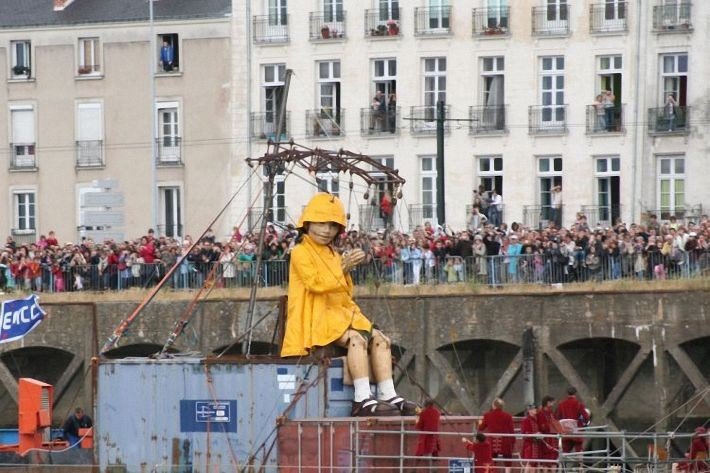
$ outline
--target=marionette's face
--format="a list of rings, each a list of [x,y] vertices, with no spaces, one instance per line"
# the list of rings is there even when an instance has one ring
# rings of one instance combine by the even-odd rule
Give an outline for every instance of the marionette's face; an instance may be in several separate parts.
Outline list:
[[[340,225],[334,222],[309,222],[307,233],[316,243],[323,245],[329,245],[337,235],[340,230]]]

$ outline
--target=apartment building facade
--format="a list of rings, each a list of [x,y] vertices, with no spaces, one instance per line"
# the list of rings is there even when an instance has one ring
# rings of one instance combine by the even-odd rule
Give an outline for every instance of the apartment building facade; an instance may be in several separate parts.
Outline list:
[[[398,169],[407,182],[395,210],[395,226],[406,231],[426,222],[441,223],[437,215],[436,104],[445,101],[445,222],[453,229],[465,228],[476,188],[495,189],[502,197],[503,220],[541,226],[551,219],[552,189],[561,185],[562,222],[569,225],[583,211],[592,225],[610,226],[613,221],[638,222],[651,212],[666,220],[674,215],[681,220],[697,219],[710,203],[707,119],[708,95],[702,83],[710,64],[702,46],[710,40],[710,4],[677,0],[417,0],[409,3],[396,0],[233,0],[234,78],[250,77],[247,86],[232,89],[235,134],[234,156],[263,155],[268,138],[274,139],[286,68],[294,70],[282,139],[292,138],[305,146],[362,152]],[[291,178],[287,171],[276,180],[273,221],[295,223],[307,198],[317,189],[336,191],[348,206],[352,225],[369,231],[380,226],[379,198],[389,187],[384,181],[374,191],[357,184],[350,190],[348,177],[325,174]],[[251,200],[236,205],[235,216],[263,203],[259,198],[262,177],[235,161],[233,186],[251,176]]]
[[[33,242],[53,229],[60,241],[75,241],[81,237],[125,239],[141,236],[154,224],[158,234],[181,237],[191,232],[200,233],[232,192],[224,175],[231,163],[229,86],[231,73],[230,2],[226,0],[187,1],[154,1],[154,21],[150,23],[150,3],[142,0],[10,0],[0,7],[0,74],[5,83],[0,92],[0,156],[6,172],[0,172],[0,186],[7,200],[0,208],[2,230],[19,242]]]

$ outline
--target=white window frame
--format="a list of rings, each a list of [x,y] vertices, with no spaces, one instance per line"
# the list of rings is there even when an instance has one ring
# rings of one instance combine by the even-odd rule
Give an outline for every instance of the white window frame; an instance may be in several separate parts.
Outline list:
[[[400,0],[376,0],[377,7],[379,14],[379,21],[385,22],[391,19],[395,20],[399,20],[399,16]]]
[[[331,171],[326,172],[320,172],[315,175],[316,185],[319,192],[326,192],[339,197],[339,193],[340,189],[339,184],[339,173]]]
[[[597,56],[597,72],[598,82],[597,82],[599,90],[604,88],[605,86],[603,82],[605,77],[610,77],[619,74],[623,82],[623,75],[624,71],[623,64],[623,54],[609,54],[604,55]],[[620,101],[622,91],[614,90],[614,83],[612,79],[610,82],[611,86],[610,88],[616,99]],[[608,62],[608,66],[604,66],[604,62]],[[599,93],[599,91],[594,92]]]
[[[675,52],[673,53],[665,53],[660,55],[660,63],[659,67],[660,73],[660,91],[659,104],[665,104],[667,94],[673,92],[677,101],[679,106],[686,106],[685,100],[687,100],[688,84],[689,55],[688,52]],[[672,58],[672,70],[666,71],[666,58]],[[684,62],[680,59],[684,57]],[[686,78],[684,82],[682,78]],[[669,83],[674,85],[669,86]]]
[[[557,55],[553,56],[540,56],[540,88],[539,90],[541,107],[540,114],[540,125],[544,127],[559,127],[565,124],[565,60],[564,55]],[[551,80],[548,88],[545,83],[547,78]],[[550,60],[550,67],[546,69],[546,61]],[[562,87],[558,86],[560,77],[562,81]],[[546,94],[549,94],[549,100],[546,100]],[[560,101],[559,94],[562,93]]]
[[[569,2],[566,0],[544,0],[545,10],[545,21],[554,25],[558,25],[562,22],[569,22]],[[552,11],[554,18],[550,18],[550,14]]]
[[[605,226],[611,226],[614,222],[612,221],[614,205],[611,200],[611,179],[616,177],[620,178],[621,174],[621,159],[620,155],[593,156],[595,181],[594,198],[594,204],[599,209],[597,213],[598,219],[604,222]],[[606,203],[604,203],[601,196],[606,193]],[[602,182],[605,182],[606,189],[602,189]],[[601,219],[604,215],[608,216],[608,219]],[[599,170],[602,162],[604,169]],[[606,208],[606,213],[602,212],[602,208]],[[621,204],[620,194],[618,206]],[[619,194],[621,193],[619,183]],[[592,222],[596,224],[602,222]]]
[[[342,101],[341,60],[316,61],[317,73],[317,108],[316,112],[318,117],[320,127],[328,137],[333,134],[342,134],[340,119],[341,119]],[[325,64],[325,71],[323,67]]]
[[[16,167],[37,167],[37,111],[34,104],[11,104],[9,107],[9,141],[13,148],[12,152],[14,156]],[[32,140],[18,141],[15,135],[15,121],[13,112],[32,112],[32,128],[31,130]]]
[[[477,181],[481,184],[488,190],[495,188],[497,192],[502,195],[503,190],[504,163],[502,155],[481,155],[476,157]],[[473,188],[477,189],[478,185]],[[499,168],[496,166],[499,164]]]
[[[344,31],[342,27],[344,20],[344,11],[343,0],[322,0],[323,14],[324,22],[330,25],[341,25],[335,28],[338,31]]]
[[[78,39],[77,54],[78,52],[77,63],[77,74],[81,76],[90,75],[101,75],[101,43],[99,37],[83,37]],[[91,63],[86,65],[85,61],[87,56],[91,59]]]
[[[558,183],[563,184],[564,161],[562,155],[545,155],[536,157],[537,171],[537,189],[538,187],[537,197],[539,205],[543,207],[547,207],[551,206],[551,188]],[[542,161],[548,162],[548,170],[542,170]],[[556,171],[555,166],[557,160],[559,159],[560,169]]]
[[[158,33],[156,41],[157,52],[156,61],[156,72],[159,74],[178,74],[184,71],[182,56],[182,35],[178,33]],[[160,61],[162,44],[166,36],[170,37],[173,48],[173,69],[170,71],[165,71],[161,68]]]
[[[12,233],[16,235],[33,234],[37,234],[37,222],[38,220],[37,203],[38,196],[36,187],[18,187],[10,189],[11,214],[13,217],[13,224]],[[21,195],[26,197],[33,196],[32,202],[20,202]],[[20,217],[20,206],[25,207],[26,212],[24,217]]]
[[[436,155],[421,155],[419,158],[419,167],[420,177],[419,181],[420,191],[420,197],[422,209],[422,221],[430,220],[433,226],[438,224],[437,211],[437,180]],[[429,180],[431,184],[431,189],[425,189],[425,184]],[[428,198],[424,197],[428,194],[432,194],[430,198],[431,202],[427,202]],[[431,166],[425,166],[425,163],[429,163]]]
[[[75,139],[77,143],[77,165],[99,165],[103,164],[104,126],[103,122],[104,118],[103,101],[81,101],[76,103],[75,118]],[[98,133],[94,136],[86,136],[83,131],[85,128],[82,122],[82,110],[93,110],[97,112],[98,116]],[[91,159],[93,155],[94,159]]]
[[[31,40],[12,40],[10,43],[10,62],[9,71],[11,79],[20,80],[32,78],[33,60],[33,53]],[[22,45],[24,60],[20,65],[19,60],[17,53],[17,49],[18,45]],[[27,68],[26,73],[17,74],[14,69],[17,66],[19,66]]]
[[[685,209],[686,205],[685,197],[686,193],[686,170],[687,162],[685,154],[672,154],[670,155],[656,155],[657,167],[656,177],[657,181],[657,188],[656,199],[657,207],[661,213],[668,212],[673,216],[677,209]],[[668,206],[663,206],[663,193],[664,195],[663,182],[669,180],[668,199]],[[662,169],[664,160],[669,160],[669,172],[663,174]],[[677,167],[678,162],[682,163],[683,172],[678,172]],[[681,192],[677,191],[678,183],[683,187]],[[683,197],[678,199],[679,194]]]
[[[605,26],[621,26],[625,25],[628,8],[628,0],[601,0],[604,7],[604,12],[603,21]],[[610,11],[612,15],[609,15]]]
[[[684,6],[690,4],[692,0],[663,0],[662,3],[663,10],[662,11],[662,23],[664,27],[679,25],[683,22],[689,22],[691,18],[686,18],[684,12]],[[690,12],[690,8],[686,8],[685,11]],[[674,12],[671,7],[675,6]]]
[[[288,23],[288,0],[267,0],[264,4],[266,10],[266,14],[268,18],[268,22],[270,26],[286,26]]]
[[[433,31],[446,30],[451,28],[451,20],[449,8],[451,4],[451,0],[428,0],[429,16],[427,26],[429,31]],[[445,22],[449,25],[444,26]]]
[[[271,209],[273,217],[272,222],[284,224],[288,223],[287,218],[286,185],[286,176],[284,172],[283,174],[276,175],[274,179],[272,199]],[[269,185],[267,177],[263,175],[262,180],[264,188],[263,194],[264,207],[266,207],[266,186]],[[266,208],[264,208],[264,218],[269,217],[266,213]]]
[[[505,97],[505,60],[504,56],[485,56],[480,58],[481,96],[481,104],[485,106],[504,106]],[[493,79],[497,77],[501,77],[503,90],[502,97],[502,103],[490,104],[490,92],[492,88]]]
[[[160,235],[168,236],[167,209],[167,191],[177,191],[177,195],[172,196],[173,201],[177,200],[177,208],[173,208],[171,217],[175,219],[175,231],[172,237],[181,239],[184,235],[184,209],[185,205],[184,186],[182,182],[167,182],[159,182],[158,187],[159,211],[159,219],[158,223],[160,232]]]
[[[158,141],[158,162],[165,163],[178,162],[181,160],[182,128],[181,105],[179,101],[171,100],[157,100],[155,105],[156,113],[156,125],[157,127],[155,135]],[[164,113],[172,110],[176,121],[171,123],[166,123],[164,119]],[[173,129],[167,134],[165,133],[166,125]]]
[[[261,97],[264,114],[263,131],[266,137],[274,139],[277,126],[277,121],[280,105],[279,100],[275,99],[280,90],[282,94],[285,83],[286,63],[276,63],[274,64],[265,64],[262,68],[262,97]],[[282,130],[283,134],[287,133],[286,130]]]
[[[422,59],[423,77],[423,103],[425,107],[424,114],[424,118],[429,122],[435,122],[437,111],[436,113],[437,102],[441,100],[446,104],[447,74],[447,57],[428,57]],[[428,70],[429,65],[434,66]],[[416,123],[415,127],[419,128]],[[442,78],[443,80],[443,88],[442,85]]]

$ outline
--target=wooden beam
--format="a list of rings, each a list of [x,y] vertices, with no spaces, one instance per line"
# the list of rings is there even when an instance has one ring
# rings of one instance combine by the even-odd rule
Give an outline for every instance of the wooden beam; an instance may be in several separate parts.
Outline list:
[[[522,350],[519,350],[506,369],[503,374],[499,379],[495,386],[488,394],[482,403],[479,407],[479,412],[482,413],[488,410],[495,398],[500,397],[505,393],[522,366],[523,359],[522,354]]]
[[[600,415],[606,417],[608,413],[612,412],[617,405],[620,399],[626,391],[636,375],[644,361],[646,360],[651,349],[647,347],[641,347],[635,356],[629,364],[605,400],[600,409]]]
[[[7,390],[9,395],[17,405],[18,399],[18,382],[4,363],[0,363],[0,382]]]
[[[62,397],[70,385],[73,378],[83,365],[83,360],[80,356],[74,355],[69,365],[65,369],[58,381],[55,383],[54,390],[54,404],[56,405]]]
[[[704,392],[706,393],[703,397],[704,402],[710,407],[710,394],[707,393],[709,384],[707,380],[703,375],[691,358],[687,355],[686,351],[679,346],[674,346],[676,347],[669,348],[668,351],[678,364],[681,369],[696,389],[696,394]]]
[[[450,388],[452,392],[458,399],[470,415],[473,415],[477,407],[470,395],[464,383],[460,378],[459,374],[455,370],[442,354],[437,351],[433,351],[427,354],[427,357],[442,376],[445,384]]]

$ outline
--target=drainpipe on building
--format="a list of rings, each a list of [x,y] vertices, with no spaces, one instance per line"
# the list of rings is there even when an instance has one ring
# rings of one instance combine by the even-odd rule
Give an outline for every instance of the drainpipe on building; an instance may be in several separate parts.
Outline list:
[[[634,139],[632,163],[632,185],[631,208],[631,219],[633,222],[637,218],[636,207],[637,199],[640,200],[640,194],[637,195],[638,180],[637,175],[638,170],[639,148],[639,134],[644,132],[644,129],[641,114],[642,109],[640,101],[641,67],[641,57],[642,11],[642,0],[637,0],[637,18],[638,24],[636,30],[636,76],[634,98],[635,111],[634,122]],[[643,146],[643,140],[640,145]]]

